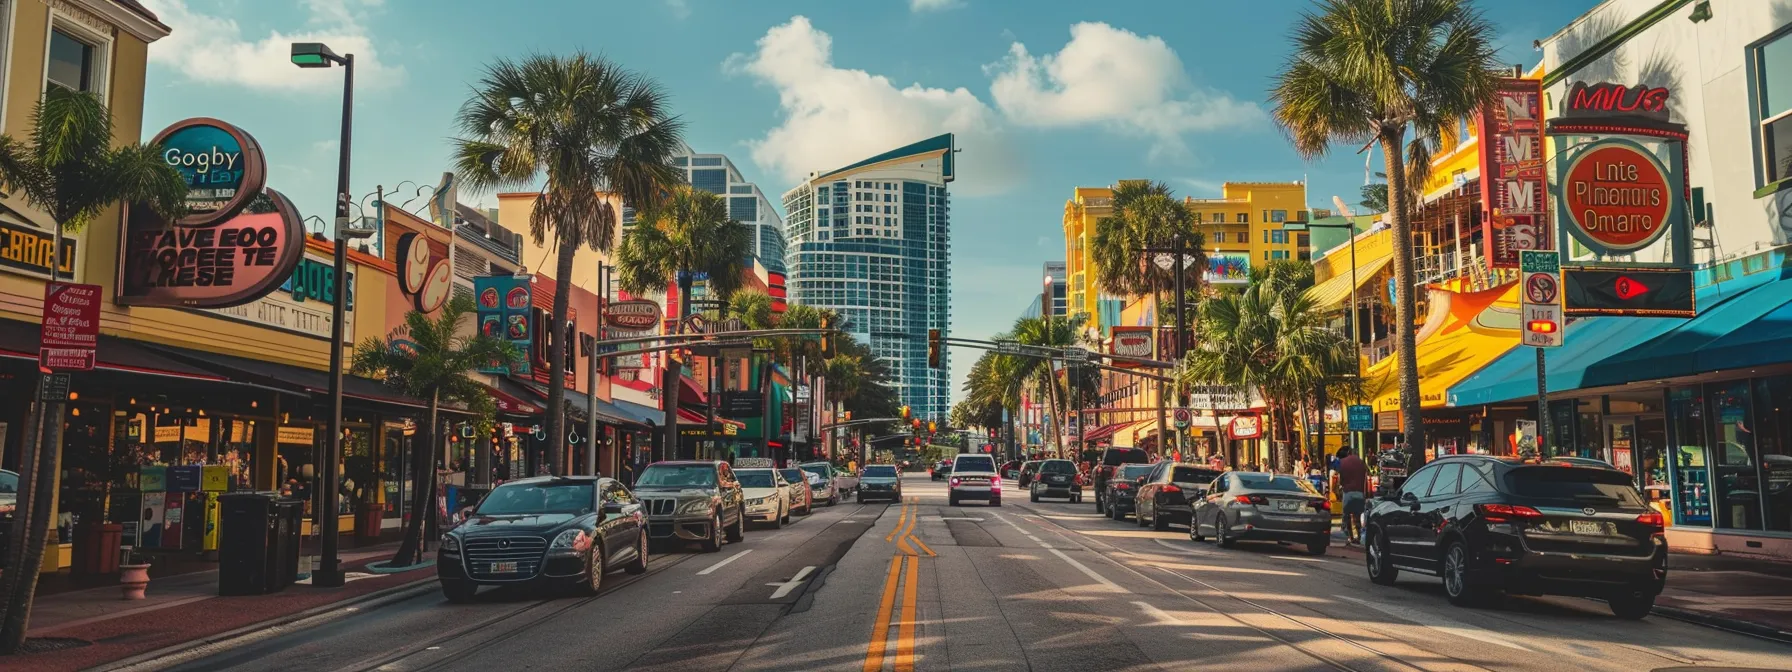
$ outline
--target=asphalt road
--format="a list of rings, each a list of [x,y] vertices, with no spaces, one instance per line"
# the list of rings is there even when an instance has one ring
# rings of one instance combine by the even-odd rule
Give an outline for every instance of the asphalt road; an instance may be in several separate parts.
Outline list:
[[[338,612],[316,628],[271,632],[236,648],[192,653],[172,662],[178,670],[720,670],[1139,670],[1208,668],[1235,670],[1660,670],[1690,666],[1792,670],[1792,646],[1656,617],[1639,622],[1618,621],[1598,602],[1569,598],[1511,598],[1497,611],[1450,607],[1435,579],[1406,577],[1392,589],[1369,584],[1356,557],[1308,557],[1284,546],[1243,544],[1231,551],[1189,541],[1183,529],[1160,533],[1098,517],[1091,504],[1031,503],[1013,491],[1002,507],[946,507],[943,487],[920,476],[905,480],[906,503],[826,507],[782,530],[757,529],[715,555],[686,550],[656,555],[646,576],[611,575],[605,593],[591,599],[488,590],[475,604],[451,605],[433,590],[377,607]]]

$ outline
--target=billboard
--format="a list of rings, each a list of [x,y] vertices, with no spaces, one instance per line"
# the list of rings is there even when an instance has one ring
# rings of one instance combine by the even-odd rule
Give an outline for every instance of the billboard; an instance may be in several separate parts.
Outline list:
[[[1248,252],[1239,253],[1229,252],[1209,252],[1207,256],[1208,260],[1208,267],[1204,275],[1205,281],[1209,283],[1225,284],[1234,283],[1244,283],[1248,281],[1250,256]]]
[[[1498,86],[1494,102],[1476,113],[1477,135],[1481,144],[1480,181],[1484,238],[1488,243],[1487,255],[1489,266],[1495,269],[1518,268],[1522,250],[1553,250],[1547,210],[1542,113],[1542,81],[1529,79],[1504,79]]]
[[[479,370],[486,373],[529,375],[531,371],[528,355],[532,338],[531,309],[533,302],[529,278],[500,275],[474,278],[474,288],[476,300],[476,318],[481,334],[510,341],[519,351],[519,357],[508,365],[496,362]]]

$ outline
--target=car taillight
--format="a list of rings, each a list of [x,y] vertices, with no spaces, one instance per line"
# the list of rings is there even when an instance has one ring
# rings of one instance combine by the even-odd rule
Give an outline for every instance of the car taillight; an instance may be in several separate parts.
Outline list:
[[[1311,502],[1312,507],[1316,510],[1329,512],[1331,508],[1329,500],[1316,500]]]
[[[1267,497],[1259,495],[1240,495],[1235,497],[1235,502],[1243,504],[1258,505],[1264,505],[1268,503]]]
[[[1118,490],[1130,490],[1132,486],[1127,483],[1116,483],[1114,487]]]
[[[1543,518],[1543,514],[1537,510],[1528,506],[1491,503],[1493,504],[1476,504],[1475,509],[1486,521],[1499,523],[1510,522],[1515,519],[1535,520]]]
[[[1664,526],[1664,517],[1658,512],[1651,511],[1646,513],[1640,514],[1636,519],[1637,523],[1649,526],[1661,530]]]
[[[991,486],[992,490],[1000,490],[1002,482],[1002,479],[998,476],[996,477],[992,477],[991,482]]]
[[[1182,491],[1180,487],[1173,484],[1166,484],[1161,488],[1161,492],[1170,493],[1179,493]]]
[[[959,485],[960,481],[959,477],[954,477],[950,479],[950,485],[953,486]]]

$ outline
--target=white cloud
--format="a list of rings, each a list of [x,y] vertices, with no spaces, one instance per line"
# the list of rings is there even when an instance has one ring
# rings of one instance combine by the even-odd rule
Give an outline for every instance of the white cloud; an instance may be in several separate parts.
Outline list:
[[[687,0],[662,0],[667,9],[671,12],[674,18],[681,20],[688,18],[692,13]]]
[[[909,0],[911,12],[920,13],[934,11],[941,11],[958,7],[962,5],[961,0]]]
[[[325,91],[341,88],[341,77],[302,72],[290,63],[290,44],[294,42],[323,42],[340,54],[355,54],[357,87],[383,87],[395,84],[404,76],[403,68],[383,62],[374,46],[376,41],[367,29],[369,13],[381,7],[383,0],[303,0],[308,18],[302,29],[289,33],[276,30],[259,37],[249,37],[232,17],[206,14],[190,7],[187,0],[145,0],[145,4],[173,29],[172,34],[150,46],[149,60],[197,82],[278,91]]]
[[[1071,26],[1071,40],[1056,54],[1033,56],[1022,43],[1014,42],[1006,58],[984,69],[994,77],[991,87],[992,98],[1009,120],[1020,125],[1048,128],[1097,124],[1159,141],[1153,151],[1184,152],[1183,134],[1243,127],[1259,123],[1265,115],[1254,103],[1238,101],[1225,92],[1191,85],[1181,59],[1160,37],[1140,35],[1102,23],[1083,22]]]
[[[831,36],[814,28],[806,17],[798,16],[769,30],[758,42],[755,53],[731,55],[724,64],[725,71],[747,74],[778,90],[783,120],[762,138],[748,142],[755,163],[791,182],[800,181],[810,172],[832,170],[852,162],[945,132],[957,133],[957,145],[965,151],[958,155],[956,191],[973,195],[999,192],[1015,182],[1019,168],[1000,127],[999,115],[967,89],[930,88],[914,83],[900,89],[887,78],[861,70],[840,68],[831,63]]]

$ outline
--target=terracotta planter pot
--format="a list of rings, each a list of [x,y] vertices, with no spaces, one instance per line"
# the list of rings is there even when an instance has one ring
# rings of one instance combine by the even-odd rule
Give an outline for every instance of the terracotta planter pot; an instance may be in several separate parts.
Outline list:
[[[145,593],[149,580],[149,564],[125,564],[120,565],[123,600],[140,600],[145,599]]]

